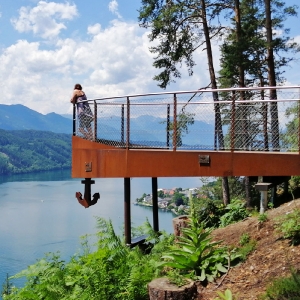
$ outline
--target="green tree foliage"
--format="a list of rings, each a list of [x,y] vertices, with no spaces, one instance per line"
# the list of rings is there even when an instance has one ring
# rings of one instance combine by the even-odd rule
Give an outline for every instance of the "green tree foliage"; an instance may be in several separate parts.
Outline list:
[[[189,126],[194,124],[194,116],[195,114],[187,112],[183,109],[182,110],[176,117],[176,122],[174,121],[167,124],[167,130],[170,134],[172,140],[177,147],[183,146],[182,139],[184,135],[189,133]],[[165,123],[167,122],[162,122]]]
[[[242,0],[240,4],[241,20],[241,35],[238,40],[236,36],[237,32],[235,28],[236,19],[232,17],[231,19],[233,26],[229,29],[224,42],[221,48],[221,59],[220,82],[223,87],[239,86],[239,76],[238,67],[241,63],[245,72],[245,86],[267,85],[268,83],[267,47],[265,15],[265,6],[264,1],[258,0]],[[274,61],[276,73],[276,78],[279,83],[283,82],[285,78],[281,77],[284,71],[283,68],[287,66],[295,58],[286,54],[289,52],[295,52],[299,51],[299,45],[292,40],[288,35],[290,30],[284,27],[284,23],[288,17],[297,16],[297,6],[286,6],[284,1],[271,1],[273,38]],[[238,54],[238,53],[242,53],[242,60]]]
[[[30,130],[22,130],[10,131],[0,130],[0,174],[6,174],[21,173],[37,171],[51,170],[71,167],[71,136],[67,134],[62,134],[49,132]]]

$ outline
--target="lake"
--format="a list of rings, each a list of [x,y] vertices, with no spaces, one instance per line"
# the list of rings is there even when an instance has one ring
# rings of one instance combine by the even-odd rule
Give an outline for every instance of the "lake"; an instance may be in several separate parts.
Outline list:
[[[92,194],[99,192],[101,196],[97,204],[86,209],[80,205],[75,197],[75,192],[80,191],[83,195],[84,187],[80,179],[71,179],[71,170],[24,174],[0,177],[0,289],[6,277],[7,272],[10,276],[19,272],[49,252],[60,252],[62,258],[68,261],[71,256],[80,251],[80,236],[96,233],[96,223],[95,216],[112,220],[115,230],[119,234],[123,233],[124,213],[123,205],[124,201],[124,179],[95,179],[95,184],[92,185]],[[191,178],[158,178],[158,188],[171,188],[175,187],[192,188],[202,186],[199,177]],[[131,183],[131,199],[132,203],[144,193],[151,194],[151,178],[132,178]],[[148,219],[152,225],[152,208],[134,205],[132,204],[131,208],[132,222],[135,227],[143,224]],[[175,216],[170,212],[159,210],[159,228],[172,233],[172,220]],[[16,280],[12,282],[18,286],[25,281]]]

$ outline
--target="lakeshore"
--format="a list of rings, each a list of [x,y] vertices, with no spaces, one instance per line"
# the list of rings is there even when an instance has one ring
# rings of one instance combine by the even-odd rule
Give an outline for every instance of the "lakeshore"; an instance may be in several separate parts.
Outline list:
[[[168,189],[164,188],[162,189],[158,189],[158,209],[171,212],[175,215],[184,215],[189,213],[189,207],[188,203],[192,198],[198,194],[199,190],[198,188],[191,188],[183,189],[179,187]],[[144,193],[141,197],[136,199],[136,202],[134,202],[134,205],[138,205],[142,206],[151,207],[153,206],[153,198],[152,194],[148,194]]]

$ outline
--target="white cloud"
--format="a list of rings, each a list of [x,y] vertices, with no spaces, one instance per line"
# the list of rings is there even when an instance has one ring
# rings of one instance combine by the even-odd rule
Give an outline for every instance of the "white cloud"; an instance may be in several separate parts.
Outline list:
[[[99,33],[101,30],[101,24],[97,23],[97,24],[92,25],[88,27],[87,33],[91,35],[95,35]]]
[[[56,37],[60,34],[61,30],[66,29],[65,24],[60,21],[67,20],[71,20],[78,15],[76,5],[72,5],[67,2],[65,3],[57,3],[53,2],[39,1],[37,5],[33,8],[27,7],[21,7],[18,18],[11,19],[11,22],[16,30],[20,32],[28,32],[32,31],[36,35],[41,37],[45,39],[48,39]]]
[[[113,1],[109,2],[109,11],[110,11],[114,14],[119,18],[121,19],[122,17],[119,12],[118,9],[118,2],[115,0],[111,0]]]

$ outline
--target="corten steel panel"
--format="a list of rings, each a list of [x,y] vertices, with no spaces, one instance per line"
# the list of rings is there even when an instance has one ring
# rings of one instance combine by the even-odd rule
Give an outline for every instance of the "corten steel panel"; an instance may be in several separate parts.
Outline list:
[[[104,178],[147,177],[176,177],[219,176],[281,176],[300,175],[300,155],[296,153],[254,152],[230,152],[188,151],[154,150],[147,149],[141,150],[132,150],[120,149],[105,145],[88,141],[74,136],[72,140],[72,178]],[[199,163],[199,155],[209,155],[210,161],[208,165]],[[92,164],[92,171],[87,172],[86,166],[87,162]]]

